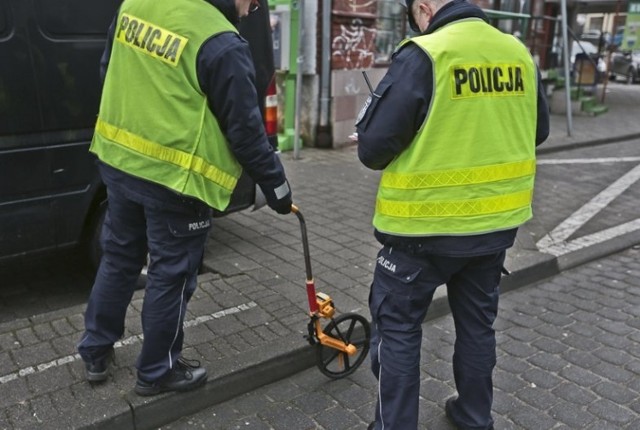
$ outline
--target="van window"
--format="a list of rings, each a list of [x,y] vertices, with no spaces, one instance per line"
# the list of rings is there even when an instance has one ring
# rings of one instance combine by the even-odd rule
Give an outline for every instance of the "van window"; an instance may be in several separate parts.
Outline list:
[[[30,65],[30,45],[24,23],[28,21],[23,16],[27,8],[15,7],[19,3],[0,0],[0,151],[16,145],[8,140],[10,135],[22,134],[31,132],[39,126],[39,116],[33,69]]]
[[[4,4],[0,4],[0,38],[1,38],[5,35],[7,28],[7,24],[6,13],[4,9],[5,8]]]
[[[108,28],[122,0],[33,0],[37,8],[36,22],[38,30],[31,33],[31,48],[34,52],[34,69],[41,112],[41,131],[92,129],[98,109],[101,84],[99,73],[100,58],[104,49]],[[74,142],[78,137],[70,133],[66,133],[67,139]],[[74,43],[66,43],[70,39]]]
[[[36,0],[39,12],[39,26],[47,35],[69,37],[81,35],[94,35],[100,37],[105,37],[110,23],[114,17],[114,12],[119,6],[122,0],[68,0],[64,1]]]

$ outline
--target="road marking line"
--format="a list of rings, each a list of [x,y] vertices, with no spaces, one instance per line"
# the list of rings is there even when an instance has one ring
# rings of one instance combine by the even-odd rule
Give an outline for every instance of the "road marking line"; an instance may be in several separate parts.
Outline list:
[[[81,360],[80,354],[75,354],[61,357],[48,362],[42,363],[35,366],[29,366],[9,374],[0,376],[0,385],[4,384],[22,377],[42,372],[46,370],[76,361]],[[254,301],[221,310],[212,314],[201,316],[191,320],[184,322],[184,328],[193,327],[212,320],[218,319],[252,309],[258,306]],[[121,340],[114,344],[114,348],[119,348],[141,342],[143,338],[142,334],[137,334]]]
[[[596,244],[640,229],[640,218],[639,218],[632,221],[581,237],[569,242],[552,243],[543,250],[539,249],[543,252],[551,254],[555,256],[559,256],[591,246]]]
[[[640,228],[640,218],[630,222],[595,233],[567,242],[568,238],[616,198],[640,179],[640,165],[637,165],[590,200],[537,242],[538,249],[542,252],[558,256],[590,246],[595,244],[636,230]]]
[[[589,158],[567,159],[538,159],[536,164],[545,165],[573,164],[615,163],[616,162],[635,162],[640,161],[640,157],[607,157],[603,158]]]

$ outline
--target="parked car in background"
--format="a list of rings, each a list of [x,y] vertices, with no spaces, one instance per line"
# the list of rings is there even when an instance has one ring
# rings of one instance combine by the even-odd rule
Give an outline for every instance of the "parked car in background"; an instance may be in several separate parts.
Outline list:
[[[93,265],[97,265],[100,256],[98,240],[106,208],[106,193],[97,171],[94,158],[88,151],[98,110],[101,89],[99,62],[106,40],[107,30],[122,0],[1,0],[0,5],[0,262],[62,249],[81,247]],[[261,6],[242,23],[240,33],[250,42],[257,75],[257,84],[261,106],[266,107],[267,94],[275,94],[273,50],[267,0],[260,0]],[[255,186],[248,176],[243,174],[228,210],[217,216],[252,207],[256,193]],[[277,147],[275,126],[267,123],[264,127],[271,133],[270,142]],[[275,115],[272,111],[268,118],[275,123]]]
[[[612,54],[611,61],[611,65],[610,78],[613,79],[622,78],[625,82],[629,84],[637,82],[640,80],[640,50],[635,50],[633,51],[625,51]]]
[[[600,30],[588,30],[584,32],[579,38],[581,42],[589,42],[598,48],[605,49],[612,43],[611,36],[608,32],[604,32],[604,33]]]

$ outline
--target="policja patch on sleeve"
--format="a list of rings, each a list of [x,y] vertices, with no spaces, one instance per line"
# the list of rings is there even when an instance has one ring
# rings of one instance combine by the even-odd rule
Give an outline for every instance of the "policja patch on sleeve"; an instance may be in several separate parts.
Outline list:
[[[379,101],[384,97],[384,95],[391,86],[391,81],[383,79],[378,85],[375,92],[372,91],[367,99],[364,104],[357,117],[355,125],[361,127],[362,129],[366,129],[368,121],[372,116],[377,106]]]
[[[365,102],[363,106],[359,112],[355,123],[356,126],[361,122],[368,109],[370,105],[372,100],[372,96],[369,96]]]

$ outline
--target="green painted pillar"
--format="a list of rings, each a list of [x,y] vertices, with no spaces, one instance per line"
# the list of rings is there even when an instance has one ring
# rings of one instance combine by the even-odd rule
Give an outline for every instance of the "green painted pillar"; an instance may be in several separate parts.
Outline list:
[[[299,14],[299,0],[274,0],[270,2],[270,6],[288,6],[289,10],[289,30],[288,34],[281,34],[282,38],[289,37],[289,47],[288,70],[284,71],[284,119],[283,132],[278,135],[278,145],[280,150],[285,151],[292,150],[294,146],[295,128],[295,110],[296,76],[298,72],[297,58],[299,37],[298,36]]]

